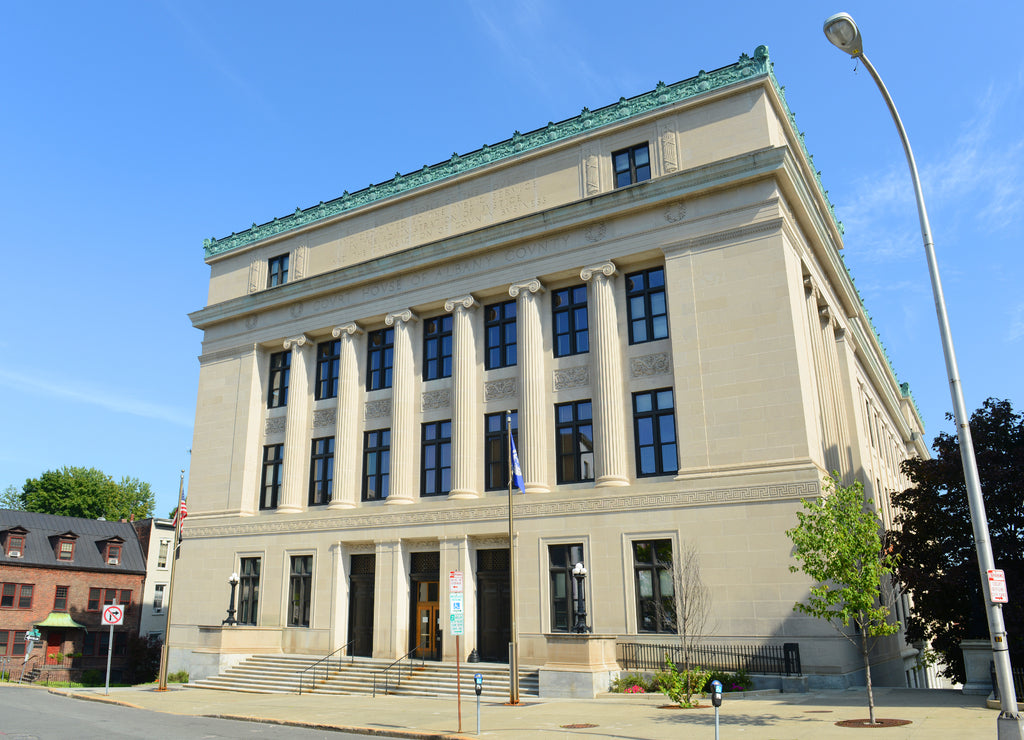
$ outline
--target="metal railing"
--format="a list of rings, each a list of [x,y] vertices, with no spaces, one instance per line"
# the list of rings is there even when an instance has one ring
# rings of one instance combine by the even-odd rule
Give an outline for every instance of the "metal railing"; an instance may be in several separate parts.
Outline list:
[[[1016,699],[1018,703],[1024,702],[1024,666],[1018,665],[1011,670],[1015,691]],[[994,662],[990,662],[990,672],[994,694],[994,698],[998,701],[1000,700],[999,689]]]
[[[401,682],[402,661],[408,659],[409,676],[412,676],[413,660],[413,655],[426,646],[426,642],[417,646],[385,668],[375,673],[373,677],[373,695],[375,698],[377,690],[378,677],[382,676],[383,680],[383,693],[386,695],[391,687],[390,684],[390,671],[395,670],[396,676],[396,680],[394,685],[397,689]],[[425,658],[420,656],[420,662],[421,668],[425,663]]]
[[[708,670],[736,672],[742,670],[750,673],[798,676],[802,674],[798,643],[757,645],[695,645],[690,648],[690,663]],[[667,666],[666,658],[679,667],[684,661],[683,647],[677,644],[619,643],[620,663],[624,670],[665,670]]]
[[[312,688],[311,690],[315,690],[318,670],[322,669],[324,673],[324,680],[326,681],[329,675],[330,661],[335,655],[348,649],[355,640],[350,640],[349,642],[330,653],[299,672],[299,695],[302,694],[305,675],[312,670],[311,680]],[[337,657],[337,666],[340,671],[342,663],[343,655]],[[349,655],[350,662],[354,661],[353,656]]]

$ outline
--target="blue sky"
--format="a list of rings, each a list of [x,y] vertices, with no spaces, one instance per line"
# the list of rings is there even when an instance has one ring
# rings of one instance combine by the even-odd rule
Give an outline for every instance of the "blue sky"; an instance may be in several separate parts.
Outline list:
[[[968,409],[995,395],[1024,406],[1019,367],[1024,359],[1024,259],[1020,254],[1024,199],[1024,58],[1019,54],[1020,3],[997,1],[980,6],[948,2],[850,2],[832,7],[821,3],[537,2],[530,0],[418,3],[108,2],[7,3],[0,29],[0,239],[9,279],[1,294],[0,383],[6,403],[0,434],[0,489],[65,465],[95,466],[112,475],[138,477],[154,486],[160,516],[172,509],[181,468],[188,469],[201,337],[186,316],[204,305],[208,270],[203,262],[202,239],[219,237],[464,152],[627,97],[725,65],[764,43],[846,232],[845,258],[901,381],[908,381],[927,425],[926,438],[954,428],[944,417],[951,404],[909,175],[895,129],[867,71],[830,45],[820,30],[825,16],[842,9],[854,14],[865,36],[865,49],[896,99],[921,170]]]

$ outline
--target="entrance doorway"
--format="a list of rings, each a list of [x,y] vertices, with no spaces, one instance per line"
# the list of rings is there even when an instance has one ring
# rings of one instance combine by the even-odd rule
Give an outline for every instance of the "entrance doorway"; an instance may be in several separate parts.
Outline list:
[[[439,585],[437,581],[421,581],[416,583],[416,627],[415,634],[416,644],[420,646],[419,656],[431,660],[440,660],[440,615],[438,597]]]
[[[49,631],[47,635],[46,650],[46,654],[45,663],[53,663],[58,662],[50,657],[54,655],[60,654],[63,643],[63,631]]]
[[[495,549],[477,551],[477,642],[480,659],[485,662],[508,663],[508,646],[511,639],[511,618],[509,554],[508,549]]]
[[[373,625],[375,578],[375,554],[358,554],[351,557],[349,605],[349,627],[348,638],[351,642],[349,654],[362,657],[372,657],[373,645]]]

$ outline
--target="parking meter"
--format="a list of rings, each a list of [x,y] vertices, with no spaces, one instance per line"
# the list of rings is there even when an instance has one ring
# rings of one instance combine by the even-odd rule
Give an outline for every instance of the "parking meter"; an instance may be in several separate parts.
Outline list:
[[[480,696],[482,692],[482,674],[476,673],[474,676],[474,686],[476,695]]]
[[[711,684],[712,692],[711,699],[714,707],[720,707],[722,704],[722,696],[723,686],[721,682],[715,679]]]

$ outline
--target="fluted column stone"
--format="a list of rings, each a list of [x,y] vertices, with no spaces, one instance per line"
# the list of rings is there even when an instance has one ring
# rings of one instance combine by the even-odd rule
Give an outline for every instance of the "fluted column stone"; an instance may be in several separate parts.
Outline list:
[[[621,349],[614,289],[612,279],[617,269],[612,261],[581,269],[580,278],[590,285],[590,319],[593,332],[591,339],[592,365],[594,369],[595,453],[595,486],[629,486],[625,422],[622,401],[623,381],[621,359]]]
[[[309,373],[313,365],[309,357],[316,343],[303,334],[283,341],[283,349],[291,351],[282,478],[281,494],[277,509],[277,513],[293,513],[302,511],[304,502],[303,496],[308,464],[309,399],[310,382]]]
[[[470,294],[459,298],[453,298],[446,301],[444,310],[453,314],[453,338],[452,449],[452,486],[448,498],[475,498],[479,496],[478,460],[481,442],[478,394],[478,373],[477,348],[474,327],[474,313],[479,304]]]
[[[349,508],[356,506],[359,498],[361,481],[360,468],[361,444],[359,438],[359,428],[360,392],[357,343],[359,335],[363,333],[360,327],[353,322],[333,329],[332,336],[340,340],[339,376],[336,411],[334,479],[333,493],[328,509]]]
[[[526,282],[510,285],[509,295],[517,300],[517,352],[521,386],[519,417],[519,429],[522,445],[519,455],[527,493],[542,493],[550,490],[547,478],[547,452],[552,443],[547,433],[548,427],[547,421],[550,410],[547,403],[544,376],[544,357],[540,302],[544,288],[539,279],[533,279]]]
[[[387,314],[385,318],[386,325],[394,327],[390,477],[390,491],[387,504],[410,504],[418,497],[419,479],[414,466],[416,447],[418,441],[415,404],[417,380],[415,374],[411,323],[418,318],[408,309]]]

